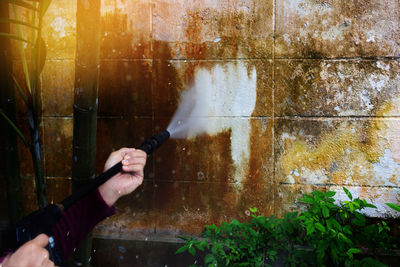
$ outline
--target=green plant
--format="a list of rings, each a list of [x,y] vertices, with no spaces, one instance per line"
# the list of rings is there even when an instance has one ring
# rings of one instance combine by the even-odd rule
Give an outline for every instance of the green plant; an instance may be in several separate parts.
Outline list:
[[[219,227],[214,225],[206,226],[201,238],[191,237],[181,237],[186,243],[178,249],[177,253],[188,252],[194,256],[197,250],[205,251],[206,255],[204,259],[205,266],[265,266],[278,260],[280,255],[285,255],[279,260],[290,266],[307,266],[311,265],[326,266],[386,266],[376,260],[368,257],[359,260],[355,255],[361,253],[361,249],[374,248],[389,249],[391,240],[389,234],[390,229],[384,220],[377,223],[368,223],[366,218],[360,211],[365,208],[377,208],[365,200],[353,197],[349,190],[343,188],[349,200],[336,204],[334,197],[336,193],[331,191],[326,192],[314,191],[310,194],[305,194],[301,201],[307,205],[307,209],[298,216],[297,212],[287,213],[284,218],[267,217],[257,214],[257,208],[251,208],[252,218],[250,222],[241,222],[234,220],[229,223],[225,222]]]
[[[393,203],[385,203],[385,204],[394,210],[400,212],[400,206]]]
[[[10,119],[4,111],[0,109],[0,114],[11,126],[29,150],[31,154],[35,173],[36,190],[39,207],[47,206],[43,169],[42,151],[40,141],[40,114],[41,110],[40,95],[40,81],[41,75],[46,59],[46,46],[43,40],[42,35],[43,18],[52,0],[36,0],[32,1],[10,0],[6,0],[11,4],[11,8],[13,12],[13,18],[0,18],[0,23],[7,23],[15,25],[17,33],[0,32],[0,36],[6,37],[19,42],[18,49],[20,53],[25,80],[24,85],[21,85],[14,76],[12,78],[14,82],[14,86],[21,96],[26,107],[26,111],[30,133],[30,140],[24,136],[21,130],[16,126],[16,122]],[[25,21],[21,19],[16,7],[28,10],[30,21]],[[27,57],[28,51],[30,54],[30,60],[28,61]],[[22,28],[31,29],[23,31]]]
[[[332,191],[324,193],[317,191],[305,195],[300,201],[308,204],[309,208],[299,217],[306,231],[305,238],[306,244],[312,247],[315,254],[316,262],[321,265],[328,262],[332,262],[336,265],[344,265],[348,266],[352,264],[354,260],[354,254],[361,253],[360,246],[388,248],[384,246],[389,243],[389,237],[388,232],[391,231],[384,220],[379,224],[366,224],[366,217],[360,211],[365,208],[377,208],[365,200],[357,198],[354,199],[350,191],[342,187],[349,199],[336,205],[333,197],[336,193]]]

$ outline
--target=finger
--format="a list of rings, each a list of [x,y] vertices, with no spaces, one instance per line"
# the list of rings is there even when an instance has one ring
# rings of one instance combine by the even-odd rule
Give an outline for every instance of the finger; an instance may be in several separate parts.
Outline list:
[[[129,152],[125,154],[124,159],[127,157],[130,158],[147,158],[147,156],[146,152],[143,151],[139,149],[131,149],[131,151],[129,151]]]
[[[41,234],[36,237],[36,238],[31,241],[32,243],[37,245],[41,247],[43,247],[47,246],[48,242],[49,242],[49,238],[48,236],[44,234]]]
[[[44,267],[50,266],[52,265],[48,265],[53,262],[50,260],[49,259],[49,252],[45,249],[44,249],[39,253],[36,254],[39,255],[40,255],[39,261],[40,263],[41,261],[40,266],[46,266]]]
[[[111,153],[110,156],[110,157],[116,159],[114,160],[119,161],[121,160],[128,154],[132,152],[132,149],[130,148],[122,148],[118,150]]]
[[[145,165],[139,164],[135,164],[133,165],[129,165],[123,166],[123,171],[126,172],[131,172],[136,173],[143,172],[144,166]]]
[[[122,163],[124,166],[135,165],[143,165],[143,167],[146,163],[146,159],[144,158],[129,158],[129,157],[125,159],[122,162]]]

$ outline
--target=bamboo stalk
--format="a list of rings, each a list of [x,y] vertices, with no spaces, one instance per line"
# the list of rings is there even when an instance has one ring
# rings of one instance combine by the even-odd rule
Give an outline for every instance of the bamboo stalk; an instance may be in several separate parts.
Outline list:
[[[91,181],[95,174],[96,137],[97,123],[97,96],[98,90],[100,33],[99,29],[100,21],[100,0],[95,0],[91,1],[77,1],[77,20],[76,24],[77,30],[77,43],[76,54],[75,77],[74,108],[73,152],[72,173],[73,191],[77,191],[82,186]],[[89,260],[91,249],[91,238],[90,236],[79,248],[70,261],[70,266],[74,266],[74,262],[79,262],[83,264],[82,266],[89,266]]]
[[[0,123],[2,131],[1,132],[5,155],[6,155],[3,159],[4,168],[7,187],[8,212],[10,223],[13,224],[22,218],[23,212],[21,182],[19,161],[17,143],[17,137],[15,132],[11,125],[5,120],[1,120]],[[0,41],[0,63],[0,83],[1,87],[0,92],[0,105],[6,116],[15,124],[16,118],[16,107],[13,87],[13,82],[10,75],[12,72],[11,48],[9,39],[1,36]],[[0,3],[0,17],[5,18],[9,18],[9,8],[8,3]],[[5,23],[0,26],[0,32],[8,33],[10,28],[9,24]]]

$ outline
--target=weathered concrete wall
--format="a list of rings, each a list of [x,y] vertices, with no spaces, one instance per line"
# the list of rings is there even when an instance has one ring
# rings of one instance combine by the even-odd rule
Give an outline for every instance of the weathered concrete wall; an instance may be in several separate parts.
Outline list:
[[[346,199],[340,187],[345,186],[355,195],[369,200],[379,207],[378,212],[366,211],[371,216],[397,216],[385,207],[384,202],[399,203],[400,145],[400,111],[397,104],[400,100],[400,3],[396,0],[346,1],[286,0],[235,0],[225,1],[141,0],[136,1],[102,0],[101,45],[97,149],[97,172],[101,173],[107,154],[122,146],[138,146],[142,140],[167,127],[181,101],[181,94],[193,90],[211,104],[207,112],[207,131],[187,139],[170,140],[148,160],[145,182],[140,189],[117,203],[118,215],[105,221],[96,230],[97,235],[128,239],[161,240],[174,238],[177,233],[199,233],[204,225],[249,216],[248,207],[256,206],[267,215],[274,213],[278,215],[300,207],[296,202],[303,193],[316,189],[338,191],[337,199]],[[56,0],[52,5],[46,18],[46,38],[50,55],[43,76],[43,137],[49,198],[57,202],[70,192],[71,158],[76,5],[75,1]],[[32,177],[29,155],[21,149],[22,166],[25,176]],[[30,179],[26,178],[29,203],[35,203]]]

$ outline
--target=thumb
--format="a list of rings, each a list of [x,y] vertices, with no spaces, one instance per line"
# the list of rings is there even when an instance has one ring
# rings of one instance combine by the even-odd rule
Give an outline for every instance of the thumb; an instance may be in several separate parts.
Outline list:
[[[49,242],[49,238],[48,236],[44,234],[42,234],[38,235],[35,239],[34,238],[31,242],[41,247],[45,247]]]

